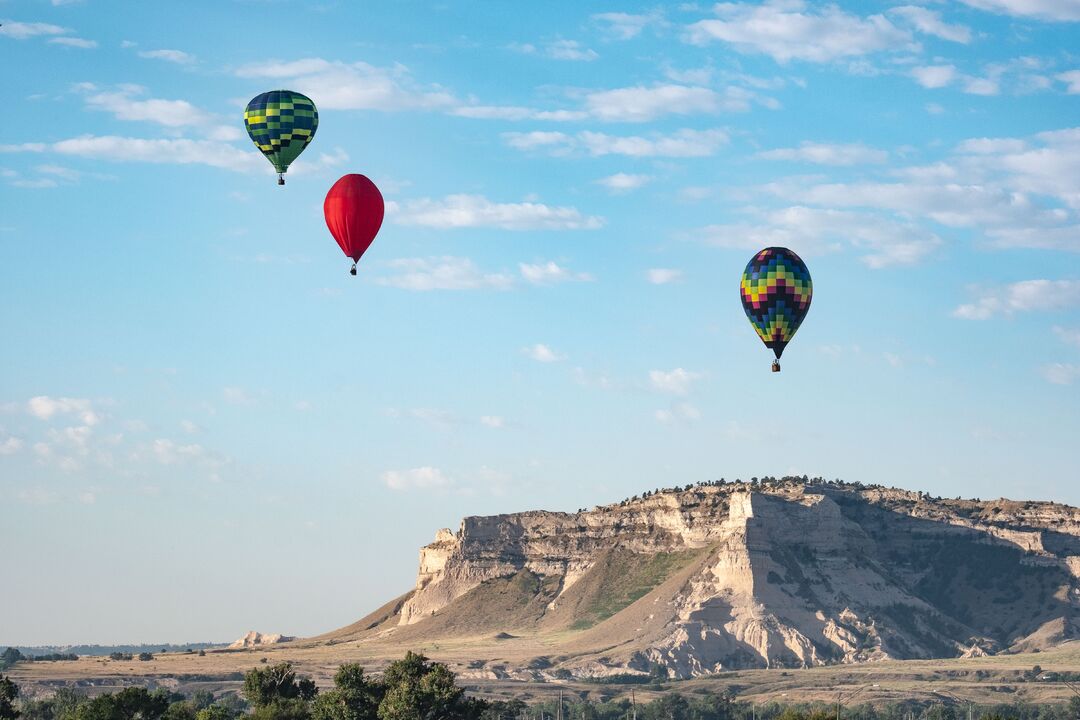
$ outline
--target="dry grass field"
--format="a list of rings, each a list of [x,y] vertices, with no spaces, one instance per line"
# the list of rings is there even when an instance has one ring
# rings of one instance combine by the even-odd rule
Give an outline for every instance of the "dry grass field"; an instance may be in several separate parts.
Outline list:
[[[967,659],[893,661],[802,669],[743,670],[684,681],[667,682],[661,686],[633,685],[637,698],[646,701],[662,692],[694,693],[731,691],[741,700],[755,702],[835,701],[838,691],[846,694],[864,687],[856,702],[882,703],[903,699],[939,700],[948,693],[976,704],[1066,702],[1074,693],[1063,683],[1052,679],[1029,681],[1024,676],[1037,664],[1044,673],[1080,672],[1080,642],[1070,642],[1048,651]],[[313,676],[320,685],[327,685],[338,664],[356,661],[375,672],[401,653],[398,645],[381,647],[371,642],[324,644],[301,641],[262,648],[209,652],[204,656],[182,653],[156,655],[152,661],[115,661],[104,658],[81,657],[78,661],[20,663],[8,674],[33,693],[60,686],[81,687],[95,694],[133,683],[191,691],[202,688],[220,691],[238,687],[240,674],[262,663],[292,662],[301,673]],[[469,665],[479,658],[505,660],[509,666],[523,666],[532,658],[544,655],[549,646],[543,640],[518,638],[499,641],[479,638],[414,648],[464,674],[463,683],[474,693],[489,697],[516,697],[529,701],[557,696],[560,691],[572,696],[611,699],[629,695],[631,686],[594,684],[574,681],[546,682],[469,678]]]

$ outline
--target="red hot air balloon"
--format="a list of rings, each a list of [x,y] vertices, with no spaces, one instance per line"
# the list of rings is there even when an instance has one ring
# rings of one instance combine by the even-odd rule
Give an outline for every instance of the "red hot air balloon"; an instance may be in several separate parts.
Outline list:
[[[328,192],[324,202],[324,213],[327,226],[344,253],[354,261],[350,273],[356,276],[356,264],[371,244],[380,229],[384,215],[384,203],[381,193],[371,180],[360,174],[347,174],[339,179]]]

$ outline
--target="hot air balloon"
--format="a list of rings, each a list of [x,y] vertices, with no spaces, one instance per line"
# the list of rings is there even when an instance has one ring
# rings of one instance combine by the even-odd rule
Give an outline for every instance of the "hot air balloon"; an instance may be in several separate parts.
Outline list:
[[[758,252],[747,265],[741,278],[740,291],[744,311],[764,344],[774,352],[776,358],[772,365],[772,372],[780,372],[779,360],[786,346],[799,328],[809,309],[812,297],[812,282],[807,266],[793,251],[781,247],[769,247]]]
[[[284,185],[284,173],[311,141],[318,127],[318,112],[312,100],[302,94],[287,90],[277,90],[258,95],[249,102],[244,113],[245,126],[253,142],[272,164],[278,173],[278,185]]]
[[[339,179],[330,189],[324,201],[324,214],[328,228],[342,250],[353,262],[350,273],[356,276],[356,264],[373,241],[381,226],[384,214],[384,203],[381,193],[371,180],[360,174],[347,174]]]

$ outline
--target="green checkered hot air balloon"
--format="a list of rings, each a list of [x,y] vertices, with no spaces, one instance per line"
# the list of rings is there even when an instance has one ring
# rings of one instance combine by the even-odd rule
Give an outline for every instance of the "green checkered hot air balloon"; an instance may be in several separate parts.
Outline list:
[[[290,165],[311,142],[318,126],[318,112],[312,100],[302,94],[287,90],[277,90],[258,95],[249,102],[244,113],[245,126],[253,142],[274,166],[279,175],[277,184],[284,185],[284,174]]]

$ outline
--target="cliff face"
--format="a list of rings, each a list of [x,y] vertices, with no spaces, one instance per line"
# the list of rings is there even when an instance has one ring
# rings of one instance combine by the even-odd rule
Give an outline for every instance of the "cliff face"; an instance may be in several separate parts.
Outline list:
[[[659,664],[672,676],[693,676],[736,667],[798,667],[889,658],[948,657],[1045,646],[1071,637],[1080,588],[1080,512],[1052,503],[947,501],[898,490],[791,482],[752,488],[746,484],[712,485],[664,492],[580,513],[531,512],[464,519],[457,533],[441,529],[433,543],[421,549],[416,587],[397,612],[371,632],[382,639],[450,636],[547,638],[563,652],[560,662],[540,673],[602,674],[651,671]]]

